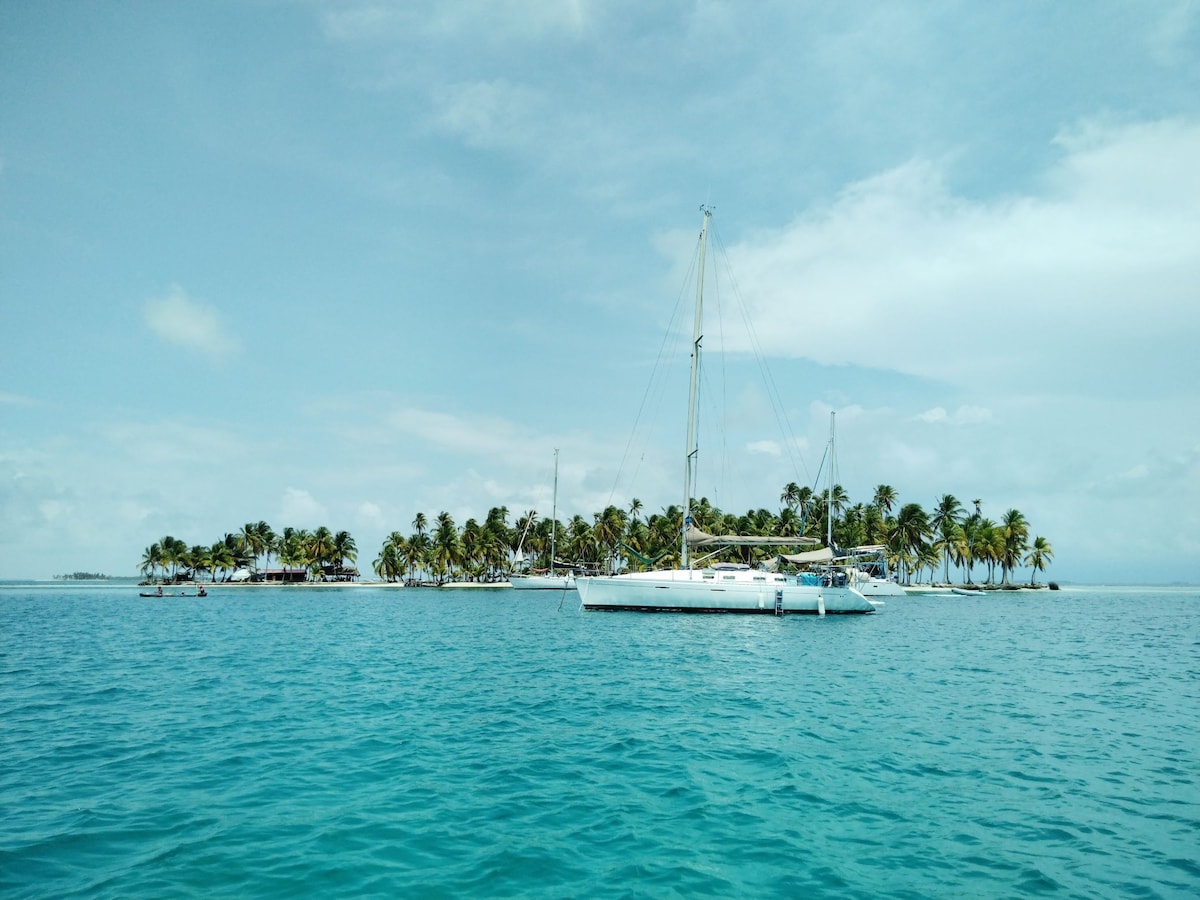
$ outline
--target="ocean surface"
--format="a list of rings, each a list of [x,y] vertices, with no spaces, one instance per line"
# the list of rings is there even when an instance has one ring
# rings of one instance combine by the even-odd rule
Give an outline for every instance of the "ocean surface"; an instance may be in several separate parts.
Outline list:
[[[0,589],[0,896],[23,897],[1064,897],[1195,897],[1200,895],[1200,589],[1084,588],[988,597],[920,596],[893,599],[874,617],[783,618],[580,612],[574,593],[380,588],[213,588],[206,599],[139,599],[135,586],[1,584]]]

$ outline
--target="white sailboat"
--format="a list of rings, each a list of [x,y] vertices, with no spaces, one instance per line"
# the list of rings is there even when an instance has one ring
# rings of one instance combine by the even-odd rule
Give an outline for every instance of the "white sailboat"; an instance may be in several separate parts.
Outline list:
[[[611,576],[578,576],[575,582],[584,610],[766,614],[863,614],[875,612],[875,606],[849,584],[844,573],[831,569],[823,573],[784,574],[742,565],[720,564],[694,569],[689,563],[690,546],[770,545],[797,544],[797,539],[721,537],[707,535],[695,528],[690,514],[692,477],[697,454],[696,423],[703,316],[704,270],[710,210],[702,207],[703,221],[700,235],[696,303],[691,358],[686,454],[684,469],[684,511],[681,539],[681,565],[679,569],[635,572]]]
[[[905,596],[904,588],[891,579],[887,559],[887,548],[882,545],[867,545],[852,548],[841,556],[834,556],[832,549],[828,551],[831,558],[829,564],[841,568],[846,574],[851,585],[866,598],[873,598]],[[836,413],[831,411],[826,496],[827,507],[832,501],[832,490],[835,478],[835,455]],[[830,514],[827,518],[827,547],[833,548],[832,525],[833,518]],[[784,557],[790,561],[799,562],[793,557]]]
[[[555,462],[552,507],[552,523],[550,565],[548,573],[513,573],[508,576],[509,583],[515,588],[531,590],[567,590],[575,588],[575,575],[570,571],[555,573],[556,531],[556,514],[559,452],[557,447],[554,452]]]
[[[879,544],[852,548],[846,557],[840,560],[846,567],[846,571],[854,587],[866,597],[897,597],[906,596],[906,589],[891,578],[887,561],[886,547]]]

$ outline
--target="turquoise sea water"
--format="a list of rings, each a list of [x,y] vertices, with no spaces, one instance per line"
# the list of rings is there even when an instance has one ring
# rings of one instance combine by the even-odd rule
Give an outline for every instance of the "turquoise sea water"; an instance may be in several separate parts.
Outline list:
[[[0,585],[0,894],[6,897],[354,896],[509,897],[1193,897],[1200,890],[1200,591],[1109,588],[977,598],[937,596],[894,599],[875,617],[786,618],[584,613],[556,592],[216,587],[205,600],[142,600],[134,588]]]

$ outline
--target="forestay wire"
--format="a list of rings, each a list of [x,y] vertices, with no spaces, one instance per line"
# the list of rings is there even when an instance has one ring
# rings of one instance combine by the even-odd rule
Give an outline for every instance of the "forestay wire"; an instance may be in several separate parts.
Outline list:
[[[763,379],[777,425],[785,439],[786,452],[793,471],[798,473],[797,462],[797,450],[799,444],[791,425],[778,387],[766,362],[766,358],[729,262],[729,256],[718,227],[713,223],[710,229],[714,234],[719,253],[719,257],[726,273],[737,307],[745,326],[755,360]],[[811,480],[805,463],[802,456],[799,460],[799,468],[803,469],[805,477],[803,483]]]
[[[634,441],[652,399],[655,411],[661,411],[666,385],[666,378],[659,375],[664,366],[664,361],[668,356],[668,346],[678,342],[678,337],[673,343],[671,338],[679,333],[677,328],[684,302],[686,289],[693,283],[698,263],[698,253],[694,251],[691,264],[680,284],[674,309],[665,331],[619,465],[617,469],[609,496],[609,505],[616,494],[630,456],[635,454]],[[650,429],[646,428],[642,440],[642,444],[636,453],[636,458],[629,484],[636,484],[641,463],[644,459],[646,446],[650,441]]]

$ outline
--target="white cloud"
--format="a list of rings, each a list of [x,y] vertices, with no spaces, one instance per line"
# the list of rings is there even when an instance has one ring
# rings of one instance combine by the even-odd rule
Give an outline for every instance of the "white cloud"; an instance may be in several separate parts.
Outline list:
[[[950,380],[1005,378],[1013,381],[1037,381],[1061,372],[1070,377],[1116,377],[1111,364],[1154,367],[1161,362],[1164,335],[1200,337],[1200,253],[1200,166],[1200,125],[1167,121],[1126,127],[1094,125],[1061,135],[1062,157],[1034,194],[976,201],[952,193],[943,166],[921,159],[850,186],[826,209],[800,218],[783,231],[732,248],[729,256],[765,352],[823,362],[888,368],[919,376]]]
[[[990,410],[982,407],[963,405],[958,408],[955,413],[951,415],[942,407],[935,407],[915,416],[918,420],[933,424],[939,424],[944,423],[953,425],[978,424],[991,421],[992,416]]]
[[[214,307],[192,300],[179,285],[172,285],[165,296],[149,299],[144,306],[144,318],[148,327],[161,338],[187,348],[202,351],[208,355],[224,356],[240,348],[240,343],[235,335],[224,323],[219,311]]]
[[[0,406],[31,406],[35,405],[35,401],[28,397],[20,395],[0,391]]]
[[[782,453],[782,448],[778,442],[771,440],[759,440],[747,444],[746,448],[749,453],[754,454],[760,454],[772,456],[780,456]]]
[[[326,508],[311,496],[308,491],[291,487],[287,487],[281,500],[278,520],[299,528],[313,528],[326,525],[327,513]]]
[[[359,506],[357,510],[357,519],[360,524],[367,528],[376,529],[383,529],[386,524],[386,519],[380,506],[372,502],[364,501]]]

